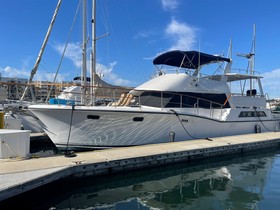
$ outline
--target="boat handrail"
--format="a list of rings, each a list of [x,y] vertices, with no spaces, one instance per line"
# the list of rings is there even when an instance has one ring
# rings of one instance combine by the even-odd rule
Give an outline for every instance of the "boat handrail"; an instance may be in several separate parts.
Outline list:
[[[249,71],[245,69],[236,68],[232,68],[230,72],[231,73],[236,73],[248,75],[248,73]],[[262,75],[261,74],[259,71],[255,71],[254,69],[253,75],[258,76]]]
[[[193,75],[191,74],[195,71],[193,69],[189,69],[176,67],[169,67],[171,68],[166,68],[156,69],[155,73],[153,74],[158,75],[164,74],[177,73],[175,74],[183,73],[187,73],[189,75]]]
[[[251,95],[247,95],[247,93],[237,93],[233,92],[232,91],[231,96],[242,96],[246,97],[244,96],[249,97],[257,97],[261,98],[262,97],[266,97],[261,95],[262,94],[256,93],[257,94],[250,96]]]
[[[194,71],[193,69],[180,68],[176,67],[171,67],[169,68],[164,68],[158,69],[157,67],[155,75],[167,74],[172,73],[178,73],[176,74],[182,73],[186,73],[191,76]],[[246,75],[250,75],[248,71],[249,70],[237,68],[232,68],[230,72],[231,73],[241,74]],[[210,75],[202,72],[199,73],[200,77],[206,77]],[[257,71],[254,71],[253,74],[255,76],[261,76],[261,72]],[[213,74],[209,74],[212,75],[212,76],[217,74],[217,72],[216,70]]]

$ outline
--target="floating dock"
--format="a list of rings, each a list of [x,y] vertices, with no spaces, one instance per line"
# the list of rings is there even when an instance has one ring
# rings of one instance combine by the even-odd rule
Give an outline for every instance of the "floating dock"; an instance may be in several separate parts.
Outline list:
[[[264,148],[275,147],[280,147],[280,132],[269,132],[267,133],[262,133],[223,137],[194,140],[139,146],[101,150],[77,153],[75,157],[66,157],[62,155],[57,155],[49,157],[33,157],[25,159],[18,158],[10,159],[0,159],[0,201],[7,199],[14,196],[58,180],[65,178],[78,178],[88,176],[93,176],[105,174],[110,174],[118,172],[162,165],[185,161],[191,161],[195,159],[203,159],[208,157],[219,156],[230,154],[242,154],[254,150],[260,150]]]

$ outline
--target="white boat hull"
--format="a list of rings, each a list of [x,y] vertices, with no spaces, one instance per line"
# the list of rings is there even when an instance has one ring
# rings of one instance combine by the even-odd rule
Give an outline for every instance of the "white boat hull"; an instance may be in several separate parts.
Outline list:
[[[273,120],[262,120],[262,123],[257,117],[252,120],[242,121],[233,120],[229,121],[215,119],[213,118],[184,113],[177,115],[169,110],[165,110],[152,108],[112,107],[75,107],[73,111],[72,122],[71,117],[72,111],[71,106],[49,106],[45,109],[41,105],[36,105],[29,108],[44,124],[44,129],[50,138],[58,148],[65,149],[68,144],[68,149],[85,149],[129,146],[151,144],[169,142],[173,140],[169,132],[174,132],[175,136],[174,141],[181,141],[194,139],[207,138],[231,135],[254,133],[257,124],[262,132],[279,130],[279,119]],[[70,133],[70,124],[72,124],[71,129]]]

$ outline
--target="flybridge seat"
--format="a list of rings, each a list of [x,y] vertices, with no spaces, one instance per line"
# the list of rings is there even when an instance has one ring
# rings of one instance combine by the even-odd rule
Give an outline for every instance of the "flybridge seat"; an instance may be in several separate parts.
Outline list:
[[[128,93],[127,94],[123,93],[117,102],[110,104],[112,106],[125,106],[129,105],[133,97],[133,95]]]
[[[247,90],[246,93],[247,96],[253,95],[251,96],[256,96],[257,92],[257,90],[255,89],[251,89],[253,90]]]

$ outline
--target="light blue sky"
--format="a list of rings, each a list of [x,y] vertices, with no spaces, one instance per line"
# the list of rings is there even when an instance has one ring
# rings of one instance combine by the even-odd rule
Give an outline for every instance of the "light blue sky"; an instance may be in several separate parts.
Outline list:
[[[253,30],[253,24],[256,24],[256,54],[255,69],[265,77],[263,84],[265,92],[269,93],[270,98],[275,97],[280,97],[280,29],[279,25],[280,15],[279,11],[280,5],[279,0],[182,0],[97,0],[97,37],[109,33],[107,37],[100,39],[97,43],[97,56],[98,70],[104,75],[103,80],[113,84],[135,86],[148,80],[155,70],[152,64],[152,58],[159,53],[170,49],[193,50],[200,50],[205,53],[220,54],[227,54],[230,38],[233,43],[233,68],[247,68],[247,63],[245,59],[236,56],[237,53],[249,53],[251,49]],[[0,10],[0,71],[3,76],[28,78],[31,70],[35,62],[56,6],[58,0],[12,0],[6,1],[2,0]],[[63,0],[57,19],[37,73],[35,79],[52,81],[53,75],[58,66],[62,51],[68,36],[79,0]],[[75,23],[66,55],[59,73],[59,80],[71,80],[76,76],[80,74],[82,17],[80,12]]]

